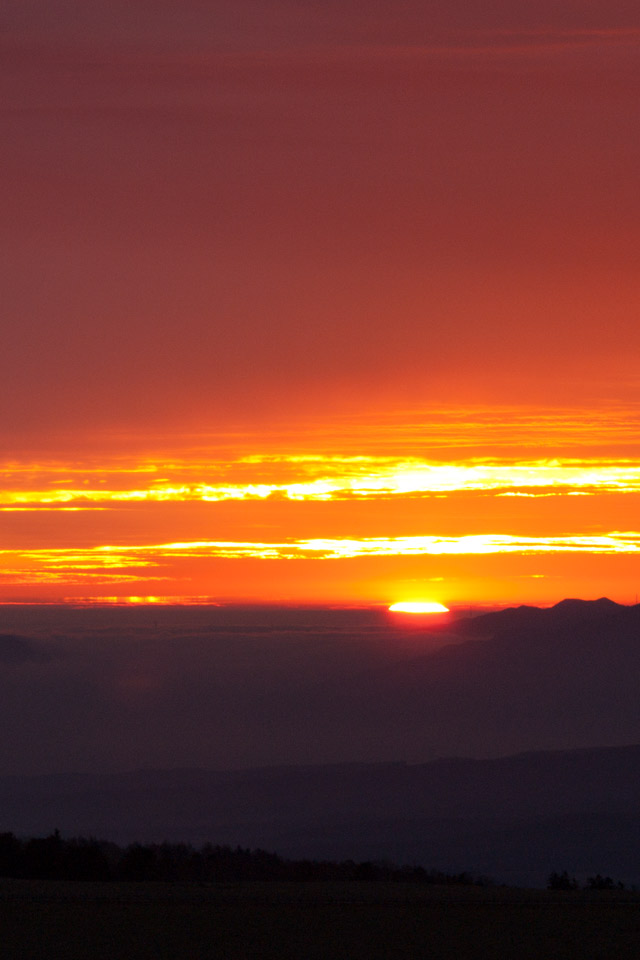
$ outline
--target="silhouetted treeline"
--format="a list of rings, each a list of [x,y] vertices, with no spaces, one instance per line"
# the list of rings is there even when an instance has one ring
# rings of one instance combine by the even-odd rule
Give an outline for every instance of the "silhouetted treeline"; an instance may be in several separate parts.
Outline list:
[[[561,873],[553,872],[549,875],[547,888],[551,890],[576,890],[581,889],[578,881],[565,870]],[[583,889],[592,890],[625,890],[625,885],[620,881],[614,881],[611,877],[598,874],[587,879]],[[630,889],[635,890],[635,886]]]
[[[287,860],[274,853],[237,847],[206,845],[197,849],[190,845],[173,843],[151,844],[134,843],[124,848],[112,843],[83,838],[64,839],[56,830],[52,835],[42,838],[19,839],[12,833],[0,833],[0,876],[7,878],[73,880],[172,881],[223,882],[255,880],[264,881],[343,881],[347,880],[398,881],[432,884],[488,885],[488,878],[474,877],[467,873],[448,874],[418,866],[401,866],[380,862]]]

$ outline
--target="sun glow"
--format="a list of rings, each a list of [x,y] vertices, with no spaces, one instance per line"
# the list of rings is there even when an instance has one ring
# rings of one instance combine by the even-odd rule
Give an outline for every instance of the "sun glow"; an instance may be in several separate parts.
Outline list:
[[[116,596],[118,604],[143,605],[203,596],[211,600],[245,595],[248,583],[265,583],[254,596],[343,598],[350,592],[378,604],[390,596],[412,598],[412,586],[446,576],[450,599],[466,596],[486,597],[489,576],[516,595],[523,577],[545,576],[551,600],[577,570],[601,571],[616,584],[640,553],[640,533],[630,522],[640,490],[640,409],[604,413],[537,410],[528,417],[511,410],[419,415],[334,424],[317,430],[253,434],[208,435],[105,442],[105,451],[48,459],[0,459],[0,598],[52,596],[70,603],[73,594]],[[423,607],[403,610],[399,613],[430,613]],[[339,559],[342,571],[330,570]]]
[[[398,612],[414,614],[431,614],[448,613],[449,609],[441,603],[429,601],[399,602],[393,604],[388,608],[392,612]]]

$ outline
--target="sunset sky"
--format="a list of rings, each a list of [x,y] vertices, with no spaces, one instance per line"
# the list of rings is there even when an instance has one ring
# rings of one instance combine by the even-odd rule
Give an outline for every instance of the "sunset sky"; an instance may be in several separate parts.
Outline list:
[[[619,0],[405,0],[340,0],[4,0],[0,26],[3,134],[0,143],[1,232],[0,461],[0,601],[89,601],[134,598],[357,604],[428,600],[454,605],[552,603],[570,595],[634,603],[640,588],[640,124],[640,19],[637,4]]]

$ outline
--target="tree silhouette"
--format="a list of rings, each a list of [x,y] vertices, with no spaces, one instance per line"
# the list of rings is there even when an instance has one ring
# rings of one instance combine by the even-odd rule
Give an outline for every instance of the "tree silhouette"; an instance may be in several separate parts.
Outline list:
[[[570,877],[566,870],[561,873],[553,872],[548,877],[547,889],[552,890],[575,890],[579,887],[575,877]]]

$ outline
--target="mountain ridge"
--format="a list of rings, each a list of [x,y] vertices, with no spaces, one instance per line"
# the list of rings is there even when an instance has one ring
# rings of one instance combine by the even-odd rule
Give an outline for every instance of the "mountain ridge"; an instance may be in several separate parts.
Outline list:
[[[569,869],[573,874],[607,873],[632,883],[640,882],[640,837],[636,825],[640,796],[640,743],[602,749],[533,752],[495,759],[442,758],[423,764],[397,763],[270,767],[238,771],[172,770],[25,778],[0,778],[0,829],[26,836],[49,834],[56,828],[67,836],[95,836],[120,842],[143,841],[208,842],[275,850],[285,856],[336,859],[391,859],[445,870],[478,872],[508,881],[542,885],[551,869]]]
[[[313,633],[305,616],[303,635],[275,611],[262,611],[249,617],[250,635],[220,633],[220,615],[213,611],[194,632],[178,629],[179,621],[164,631],[138,616],[139,629],[114,625],[89,632],[66,633],[63,619],[47,637],[41,628],[28,656],[22,643],[8,642],[5,661],[0,656],[0,771],[11,773],[189,767],[237,769],[271,765],[401,761],[417,764],[442,756],[497,757],[530,751],[578,749],[640,742],[640,608],[599,601],[565,601],[551,608],[512,608],[452,622],[429,633],[427,626],[407,629],[382,611],[347,616],[333,611]],[[29,640],[25,628],[12,634]]]

